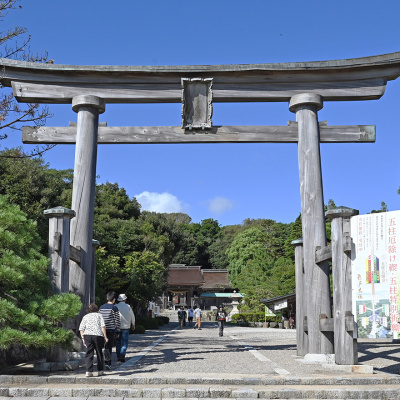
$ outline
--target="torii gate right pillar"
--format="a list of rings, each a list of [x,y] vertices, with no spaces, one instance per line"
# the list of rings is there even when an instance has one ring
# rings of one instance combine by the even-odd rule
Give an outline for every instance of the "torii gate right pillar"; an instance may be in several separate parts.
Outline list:
[[[320,137],[317,111],[323,108],[323,100],[321,95],[305,93],[293,96],[290,101],[289,110],[295,113],[298,124],[298,150],[300,185],[302,222],[305,280],[304,293],[308,293],[307,305],[308,347],[309,354],[333,354],[333,336],[331,332],[320,332],[320,319],[323,314],[328,318],[332,317],[329,271],[328,262],[316,264],[315,259],[315,252],[317,247],[323,248],[327,244],[321,167],[320,146]]]

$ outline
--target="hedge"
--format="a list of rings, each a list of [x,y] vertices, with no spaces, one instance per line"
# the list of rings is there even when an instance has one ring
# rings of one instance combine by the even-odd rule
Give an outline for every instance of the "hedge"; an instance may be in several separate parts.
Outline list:
[[[263,321],[272,322],[281,322],[281,316],[269,316],[265,317],[265,314],[261,312],[257,312],[259,313],[244,313],[234,314],[232,317],[232,321],[237,322],[248,322],[246,323],[255,322],[265,322]]]
[[[142,325],[135,325],[135,330],[132,330],[131,328],[130,333],[133,334],[144,334],[146,330],[144,326]]]
[[[164,325],[169,323],[169,317],[163,316],[158,316],[154,318],[158,321],[158,322],[160,326]]]
[[[156,318],[146,317],[138,317],[136,320],[136,324],[138,325],[142,325],[145,329],[159,329],[159,322]]]

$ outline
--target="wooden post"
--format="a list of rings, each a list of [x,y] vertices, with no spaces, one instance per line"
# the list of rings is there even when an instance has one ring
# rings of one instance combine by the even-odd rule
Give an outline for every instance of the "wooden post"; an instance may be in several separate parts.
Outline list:
[[[71,271],[70,278],[70,287],[71,291],[81,296],[84,308],[89,304],[90,296],[91,273],[93,254],[93,246],[92,242],[93,236],[94,202],[96,171],[97,149],[98,125],[99,114],[105,111],[105,103],[101,98],[94,96],[75,96],[72,102],[72,109],[78,113],[77,124],[77,131],[72,199],[72,208],[76,211],[76,216],[71,225],[71,242],[72,246],[81,248],[80,267],[72,260],[70,264]]]
[[[358,362],[357,339],[357,330],[352,312],[352,286],[351,253],[350,217],[359,214],[358,210],[344,207],[337,207],[326,212],[326,216],[332,220],[331,226],[332,242],[332,263],[333,285],[334,338],[335,358],[336,364],[347,365],[356,365]]]
[[[45,210],[44,215],[49,218],[49,256],[51,260],[49,268],[49,274],[52,291],[57,294],[69,292],[69,267],[70,245],[70,225],[71,219],[75,217],[75,211],[61,207],[56,208]],[[55,345],[48,349],[46,356],[46,362],[66,362],[68,359],[68,352],[59,345]]]
[[[333,336],[331,332],[321,332],[319,322],[321,314],[325,314],[329,319],[331,315],[331,303],[329,273],[329,266],[327,262],[316,264],[315,259],[315,253],[316,247],[326,247],[326,233],[320,152],[320,137],[317,111],[323,108],[323,100],[321,96],[316,94],[305,93],[293,96],[290,101],[289,106],[290,111],[295,112],[298,125],[298,149],[302,221],[304,264],[305,276],[309,290],[307,298],[307,315],[309,346],[309,354],[333,354]]]
[[[99,246],[100,246],[100,242],[96,240],[93,239],[92,242],[93,253],[92,260],[91,278],[90,291],[90,303],[95,303],[95,299],[96,281],[96,251]]]
[[[295,268],[296,290],[296,313],[295,317],[296,329],[297,353],[298,356],[305,356],[308,352],[308,331],[305,330],[306,327],[304,321],[307,315],[307,296],[308,290],[307,283],[304,272],[303,251],[303,239],[300,238],[291,242],[292,245],[295,246]]]
[[[49,218],[49,256],[51,260],[51,263],[49,267],[49,276],[53,292],[58,294],[60,293],[69,292],[69,266],[70,244],[70,223],[72,218],[75,217],[75,212],[69,209],[60,207],[44,210],[44,215]]]

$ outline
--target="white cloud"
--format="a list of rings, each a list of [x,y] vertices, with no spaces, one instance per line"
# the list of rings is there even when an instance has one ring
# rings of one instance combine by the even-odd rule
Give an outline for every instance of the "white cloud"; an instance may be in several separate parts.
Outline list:
[[[138,201],[141,205],[143,210],[152,211],[162,213],[168,213],[185,212],[184,207],[181,201],[175,196],[167,192],[161,193],[151,192],[145,191],[135,196]]]
[[[226,198],[222,197],[217,197],[215,198],[209,202],[209,211],[217,215],[220,215],[228,211],[233,209],[233,205],[232,201]]]

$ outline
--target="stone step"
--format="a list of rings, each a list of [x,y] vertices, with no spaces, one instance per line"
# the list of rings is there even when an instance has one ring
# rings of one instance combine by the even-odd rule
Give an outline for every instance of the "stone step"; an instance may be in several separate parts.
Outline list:
[[[316,376],[306,377],[284,376],[270,376],[252,377],[246,376],[227,376],[227,374],[220,377],[210,376],[192,376],[188,375],[184,376],[171,375],[167,376],[155,376],[153,375],[145,376],[138,374],[131,374],[127,376],[119,376],[118,372],[106,371],[104,376],[97,377],[97,372],[94,372],[94,377],[87,378],[84,374],[80,375],[50,375],[46,376],[28,375],[0,375],[0,387],[18,385],[37,385],[56,384],[79,385],[83,384],[100,385],[122,385],[126,386],[135,385],[214,385],[225,386],[229,385],[240,386],[308,386],[312,385],[317,386],[357,386],[367,386],[372,387],[376,385],[400,385],[400,375],[389,375],[381,376],[371,375],[369,376],[365,375],[359,376],[355,375],[337,376]]]
[[[193,385],[189,387],[184,385],[135,385],[131,386],[115,385],[94,385],[90,383],[79,385],[63,385],[59,384],[37,385],[0,386],[0,399],[35,397],[33,398],[53,399],[68,398],[75,399],[109,398],[125,400],[133,398],[170,399],[174,398],[199,399],[231,398],[238,399],[262,398],[269,399],[394,399],[400,399],[400,385],[374,385],[370,387],[354,385],[294,385],[278,386],[274,385],[241,387],[232,385],[223,387],[216,385],[203,386],[199,385]]]
[[[100,377],[87,377],[80,375],[53,375],[45,376],[23,375],[0,375],[0,400],[31,397],[56,400],[63,398],[92,400],[96,397],[103,398],[107,397],[115,399],[146,398],[159,399],[184,398],[188,399],[227,398],[243,399],[254,398],[277,399],[394,399],[400,399],[400,376],[361,376],[329,377],[323,376],[304,377],[282,376],[247,377],[230,377],[226,375],[222,377],[190,376],[139,376],[131,375],[126,377],[115,375],[110,374]]]

